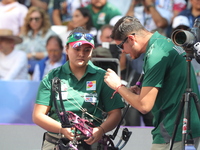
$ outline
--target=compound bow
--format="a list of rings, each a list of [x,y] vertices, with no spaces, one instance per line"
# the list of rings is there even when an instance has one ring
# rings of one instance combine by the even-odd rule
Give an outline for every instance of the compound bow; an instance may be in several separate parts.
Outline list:
[[[70,111],[65,111],[64,105],[62,100],[61,87],[61,82],[59,78],[58,77],[54,77],[52,80],[52,92],[53,100],[56,110],[56,112],[58,116],[63,128],[69,128],[74,127],[77,132],[77,130],[81,132],[81,133],[78,134],[78,138],[75,138],[73,142],[69,145],[69,147],[74,149],[75,150],[77,149],[76,146],[78,144],[78,140],[91,137],[93,132],[93,127],[95,127],[91,122],[83,118],[82,118]],[[115,138],[117,134],[124,117],[125,117],[127,111],[129,106],[128,106],[125,111],[120,122],[117,127],[113,135],[106,135],[104,134],[98,145],[97,150],[102,150],[100,149],[107,150],[121,150],[127,143],[132,133],[126,128],[123,129],[122,135],[119,141],[115,146],[113,141]],[[62,109],[60,112],[56,101],[56,93],[58,93],[60,101],[61,109]],[[121,142],[124,141],[123,143]]]

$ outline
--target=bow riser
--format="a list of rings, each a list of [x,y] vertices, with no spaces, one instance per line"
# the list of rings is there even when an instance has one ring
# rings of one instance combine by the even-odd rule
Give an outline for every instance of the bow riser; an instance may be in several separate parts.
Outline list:
[[[66,111],[68,116],[69,121],[73,124],[73,126],[81,132],[84,136],[88,138],[92,136],[93,132],[93,128],[88,125],[95,126],[87,120],[81,118],[77,115],[70,111]],[[63,113],[64,112],[61,112],[61,117]]]

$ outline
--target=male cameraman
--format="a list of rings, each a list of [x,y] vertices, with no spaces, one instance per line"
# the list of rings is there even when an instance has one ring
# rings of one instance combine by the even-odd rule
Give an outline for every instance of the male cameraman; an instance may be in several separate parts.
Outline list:
[[[151,150],[169,150],[170,142],[174,129],[174,125],[178,112],[181,99],[185,91],[187,83],[187,63],[184,57],[185,52],[182,48],[175,45],[172,40],[158,33],[159,32],[152,33],[146,30],[141,24],[137,18],[128,16],[125,16],[116,23],[111,36],[122,50],[122,52],[129,53],[132,59],[138,58],[141,54],[145,53],[143,69],[144,71],[144,78],[142,84],[142,88],[140,89],[135,86],[129,89],[121,85],[120,77],[117,76],[115,72],[109,69],[104,77],[104,81],[112,88],[122,96],[125,100],[142,113],[145,114],[151,111],[154,117],[153,124],[154,128],[152,132],[153,138],[153,144]],[[193,139],[196,147],[198,147],[200,134],[200,122],[194,101],[190,101],[190,115],[192,116],[190,119],[190,128],[192,137],[187,137]],[[173,146],[173,150],[180,150],[182,146],[182,122],[178,126],[175,142]],[[195,77],[193,68],[191,68],[191,85],[192,89],[197,95],[199,98],[199,93]],[[183,119],[182,115],[181,119]]]

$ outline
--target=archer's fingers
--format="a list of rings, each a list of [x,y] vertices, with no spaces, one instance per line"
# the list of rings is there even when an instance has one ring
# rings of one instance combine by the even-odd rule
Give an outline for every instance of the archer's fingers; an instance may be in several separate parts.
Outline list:
[[[96,142],[95,138],[96,137],[92,136],[91,137],[85,140],[84,140],[87,144],[91,145],[95,142]]]

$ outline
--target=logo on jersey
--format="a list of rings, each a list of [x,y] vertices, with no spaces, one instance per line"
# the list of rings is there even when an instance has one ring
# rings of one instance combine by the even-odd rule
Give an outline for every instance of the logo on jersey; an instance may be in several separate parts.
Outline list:
[[[86,90],[96,90],[96,81],[87,81],[86,84]]]

